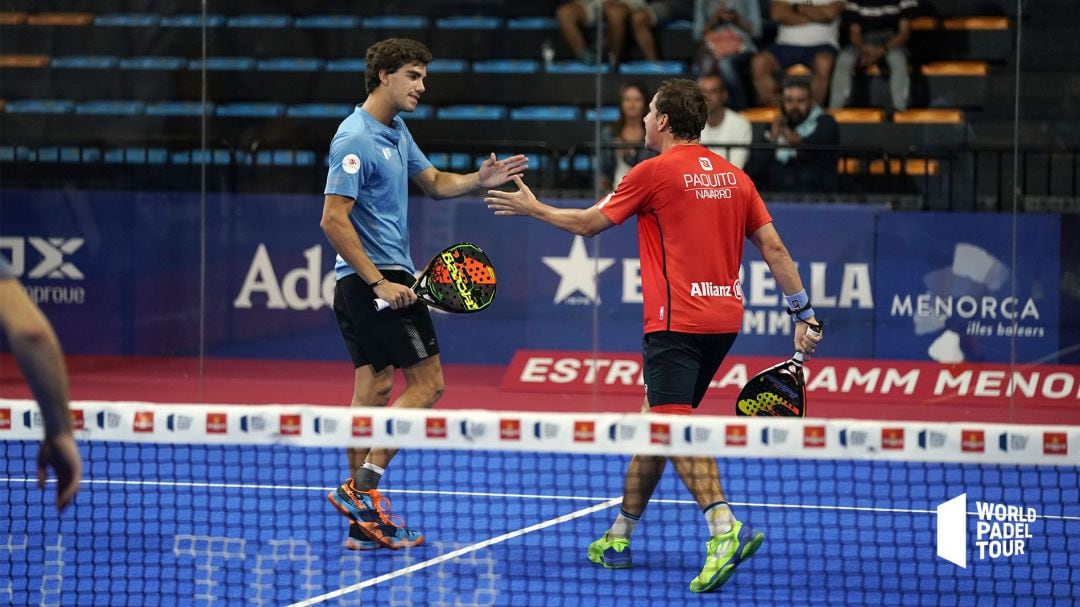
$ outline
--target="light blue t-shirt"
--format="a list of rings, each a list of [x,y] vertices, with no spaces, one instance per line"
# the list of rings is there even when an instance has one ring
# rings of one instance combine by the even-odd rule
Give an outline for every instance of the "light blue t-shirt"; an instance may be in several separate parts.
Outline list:
[[[365,252],[375,266],[381,269],[400,269],[415,273],[410,249],[407,219],[408,211],[408,179],[432,165],[418,147],[401,117],[395,116],[391,126],[385,126],[357,105],[354,112],[341,123],[330,145],[328,178],[324,194],[335,194],[356,200],[349,217],[359,236]],[[356,271],[338,254],[335,267],[338,280]]]

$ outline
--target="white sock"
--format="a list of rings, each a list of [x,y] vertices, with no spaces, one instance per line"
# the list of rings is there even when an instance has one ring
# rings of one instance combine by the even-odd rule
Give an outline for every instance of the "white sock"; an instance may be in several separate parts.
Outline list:
[[[733,514],[728,504],[723,501],[719,501],[712,504],[705,509],[704,513],[710,532],[710,536],[715,536],[725,534],[731,530],[735,521]]]
[[[640,519],[640,516],[635,516],[628,513],[621,509],[619,514],[611,528],[610,532],[613,537],[625,538],[629,538]]]

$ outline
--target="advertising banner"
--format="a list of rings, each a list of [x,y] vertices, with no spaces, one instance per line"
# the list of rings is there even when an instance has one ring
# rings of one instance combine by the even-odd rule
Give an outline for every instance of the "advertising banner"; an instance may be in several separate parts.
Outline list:
[[[220,357],[343,360],[347,357],[332,310],[334,252],[319,227],[322,196],[245,195],[176,193],[41,191],[5,191],[0,210],[0,253],[9,257],[29,292],[54,322],[68,354],[191,356],[199,352],[201,327],[207,354]],[[990,214],[892,213],[879,207],[776,203],[769,209],[800,271],[815,309],[826,324],[828,356],[847,359],[901,359],[951,363],[1008,361],[1015,333],[1017,361],[1057,362],[1063,319],[1073,323],[1074,310],[1061,317],[1059,215],[1023,215],[1017,223],[1017,260],[1012,260],[1012,218]],[[492,308],[475,315],[435,314],[444,362],[463,364],[507,364],[523,350],[634,352],[641,350],[642,308],[636,226],[632,220],[587,240],[530,219],[494,216],[480,200],[429,201],[418,197],[410,202],[411,249],[417,265],[452,242],[471,241],[488,251],[498,275],[498,295]],[[792,324],[782,306],[780,290],[753,245],[747,241],[742,268],[744,322],[733,356],[789,356]],[[557,205],[585,207],[590,200],[565,200]]]
[[[1016,361],[1054,362],[1059,343],[1059,243],[1058,216],[1027,213],[1016,217],[1014,249],[1012,217],[989,214],[923,213],[883,213],[878,217],[876,290],[877,296],[876,357],[890,359],[927,359],[945,363],[1008,360],[1015,344]]]

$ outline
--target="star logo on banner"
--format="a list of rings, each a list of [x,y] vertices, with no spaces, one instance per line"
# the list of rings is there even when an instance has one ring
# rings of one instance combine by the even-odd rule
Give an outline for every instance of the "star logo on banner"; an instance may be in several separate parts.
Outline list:
[[[580,293],[591,303],[597,301],[597,276],[615,263],[614,258],[590,258],[587,253],[584,238],[580,236],[575,236],[567,257],[542,257],[542,262],[559,275],[560,279],[556,294],[553,303],[559,304],[575,293]]]

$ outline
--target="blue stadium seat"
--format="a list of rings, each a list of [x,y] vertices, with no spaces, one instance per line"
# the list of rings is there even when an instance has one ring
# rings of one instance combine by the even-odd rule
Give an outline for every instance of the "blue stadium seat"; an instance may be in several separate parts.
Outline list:
[[[468,61],[461,59],[443,59],[434,59],[428,64],[427,69],[429,73],[463,73],[467,71],[469,66]]]
[[[349,115],[354,111],[354,106],[349,104],[317,103],[309,103],[290,106],[287,110],[287,116],[291,117],[306,118],[334,118],[343,119]]]
[[[631,75],[665,75],[678,76],[684,74],[686,70],[685,66],[681,61],[665,60],[659,61],[635,61],[624,63],[619,66],[619,73]]]
[[[188,65],[188,61],[185,57],[171,56],[141,56],[135,57],[120,58],[119,65],[120,69],[151,70],[176,70],[183,69]]]
[[[555,18],[546,16],[531,16],[527,17],[511,18],[506,21],[507,29],[514,30],[535,30],[556,29],[558,26]]]
[[[436,114],[439,119],[456,120],[501,120],[506,118],[508,112],[507,107],[491,105],[454,105],[442,107],[438,109]]]
[[[364,18],[362,24],[365,29],[425,29],[428,25],[428,19],[422,16],[404,15],[385,15]]]
[[[478,73],[530,74],[539,72],[539,62],[531,59],[491,59],[493,60],[476,61],[473,65],[473,71]]]
[[[81,158],[80,148],[73,146],[60,147],[60,161],[63,162],[72,163],[79,162]]]
[[[362,58],[344,58],[342,59],[329,60],[325,65],[326,70],[332,72],[364,72],[366,69],[366,61]]]
[[[50,65],[54,68],[81,69],[115,69],[120,61],[116,56],[92,55],[71,55],[69,56],[63,56],[53,57]]]
[[[470,154],[466,153],[453,153],[439,152],[428,155],[428,159],[434,166],[440,170],[447,170],[463,172],[470,171]]]
[[[255,159],[255,163],[259,165],[282,166],[314,166],[315,162],[315,153],[311,151],[297,150],[262,150],[256,153]]]
[[[75,102],[70,100],[42,99],[26,99],[7,102],[3,109],[7,113],[52,114],[64,114],[71,113],[75,107]]]
[[[432,118],[434,111],[433,107],[429,105],[420,105],[412,112],[400,114],[406,121],[411,120],[424,120]]]
[[[436,27],[439,29],[485,29],[492,30],[501,28],[503,22],[501,18],[490,16],[477,16],[456,16],[440,18],[436,20]]]
[[[37,160],[40,162],[45,162],[54,163],[59,161],[59,153],[57,148],[53,147],[44,147],[37,150]]]
[[[262,28],[266,29],[279,28],[288,28],[292,23],[292,17],[287,15],[269,14],[267,15],[243,15],[229,16],[226,21],[227,27],[240,28]]]
[[[532,120],[555,121],[575,121],[580,120],[580,113],[577,107],[571,106],[527,106],[512,109],[510,113],[511,120]]]
[[[202,103],[191,101],[166,101],[148,104],[145,109],[145,114],[152,116],[169,116],[196,117],[202,115]],[[212,115],[214,110],[214,104],[208,101],[207,106],[207,111],[208,115]]]
[[[94,26],[128,27],[153,27],[158,26],[161,20],[161,16],[156,14],[136,13],[116,13],[112,14],[106,14],[97,16],[94,20]]]
[[[276,103],[229,103],[220,105],[215,109],[215,115],[219,116],[234,117],[278,117],[284,115],[284,105]]]
[[[208,150],[190,150],[190,158],[192,164],[203,164],[201,163],[220,165],[227,165],[231,163],[231,155],[229,150],[219,149],[212,149]]]
[[[15,148],[12,146],[4,145],[0,147],[0,162],[13,162],[15,159]]]
[[[356,29],[360,27],[361,23],[360,18],[352,15],[309,15],[297,17],[294,22],[294,26],[298,28],[329,29]]]
[[[593,166],[592,160],[592,156],[588,155],[577,155],[573,157],[573,162],[571,166],[570,158],[564,156],[559,159],[559,169],[565,171],[572,167],[576,171],[591,171]]]
[[[599,120],[602,122],[613,122],[618,119],[619,113],[619,108],[614,106],[604,106],[600,108],[599,115]],[[594,108],[589,108],[585,110],[585,120],[589,122],[595,121],[597,116],[597,110]]]
[[[590,74],[595,73],[598,67],[600,72],[606,74],[611,72],[610,65],[605,63],[598,66],[588,65],[576,60],[560,60],[552,63],[547,69],[547,73],[570,74]]]
[[[675,20],[668,23],[664,26],[664,29],[673,30],[685,30],[689,31],[693,29],[693,23],[688,20]]]
[[[257,61],[256,68],[263,71],[313,72],[321,70],[324,64],[323,60],[315,58],[295,58],[279,57],[277,58],[264,59]]]
[[[221,70],[230,71],[249,71],[254,69],[256,62],[254,58],[248,57],[207,57],[205,61],[205,66],[208,71],[217,71]],[[204,61],[203,59],[192,59],[189,64],[189,69],[196,70],[202,69]]]
[[[160,23],[161,27],[175,27],[198,28],[203,27],[203,16],[200,14],[177,14],[162,17]],[[226,18],[222,15],[218,14],[206,14],[206,27],[222,27],[226,22]]]
[[[140,115],[144,113],[145,105],[142,101],[109,100],[93,100],[78,103],[75,108],[75,113],[82,115],[96,115],[129,116]]]

